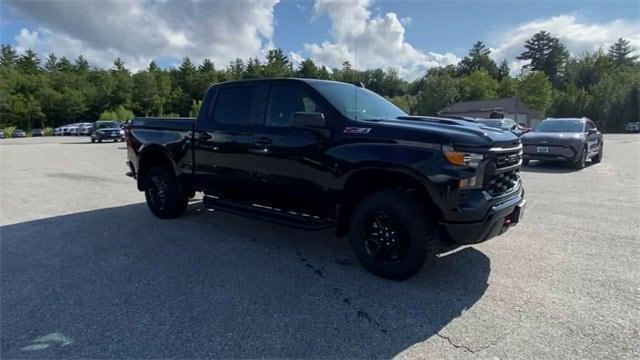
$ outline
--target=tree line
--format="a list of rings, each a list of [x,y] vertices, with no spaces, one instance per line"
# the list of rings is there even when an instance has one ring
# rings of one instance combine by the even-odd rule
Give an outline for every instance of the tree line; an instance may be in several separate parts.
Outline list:
[[[146,69],[133,72],[118,58],[108,70],[92,66],[82,55],[73,60],[51,54],[42,59],[31,49],[19,54],[10,44],[0,46],[0,127],[14,126],[25,129],[58,126],[68,123],[101,119],[126,120],[134,116],[194,116],[198,111],[202,96],[209,85],[229,80],[284,77],[328,79],[363,85],[367,88],[384,96],[411,114],[436,115],[438,111],[455,102],[473,100],[488,100],[517,95],[532,108],[552,117],[590,117],[606,130],[622,130],[626,122],[640,121],[640,63],[628,41],[621,38],[608,49],[588,52],[572,57],[561,40],[542,30],[522,45],[524,49],[518,59],[528,61],[516,77],[512,76],[506,59],[498,64],[492,59],[490,50],[479,40],[458,64],[428,69],[422,77],[410,82],[403,80],[395,68],[357,70],[346,60],[340,68],[329,69],[308,58],[295,67],[281,49],[269,50],[264,60],[255,58],[234,60],[223,69],[217,69],[208,58],[197,64],[185,56],[180,66],[162,69],[153,60]]]

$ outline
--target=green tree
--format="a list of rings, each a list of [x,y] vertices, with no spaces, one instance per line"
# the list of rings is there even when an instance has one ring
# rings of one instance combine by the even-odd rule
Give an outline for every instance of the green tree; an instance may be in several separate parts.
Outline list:
[[[16,64],[17,68],[22,72],[28,74],[36,74],[39,70],[40,60],[37,55],[32,49],[28,49],[17,59]]]
[[[510,68],[508,63],[506,59],[503,59],[503,60],[500,64],[497,70],[497,80],[502,81],[510,77]]]
[[[78,72],[76,73],[85,74],[89,72],[90,66],[87,60],[81,55],[75,60],[74,69],[74,71]]]
[[[611,45],[608,51],[608,55],[613,64],[618,66],[625,65],[630,66],[634,64],[637,60],[639,56],[631,55],[635,50],[630,44],[628,40],[620,38],[612,45]]]
[[[551,36],[551,34],[545,31],[541,31],[533,35],[533,37],[525,42],[525,51],[516,59],[523,60],[528,60],[531,62],[523,67],[535,71],[542,71],[552,82],[556,86],[560,85],[566,62],[569,57],[569,54],[565,47],[558,38]]]
[[[264,76],[269,78],[286,77],[290,75],[292,71],[292,67],[287,57],[280,48],[276,49],[269,50],[266,56],[266,62],[263,69]]]
[[[246,68],[242,76],[242,78],[247,79],[256,79],[262,77],[263,70],[263,66],[257,58],[250,58],[246,63]]]
[[[161,100],[159,94],[154,75],[146,71],[141,71],[133,75],[133,99],[134,109],[137,113],[145,116],[156,115],[160,115],[161,105]]]
[[[495,62],[490,57],[491,51],[481,41],[477,41],[469,51],[468,55],[463,58],[459,63],[458,70],[460,75],[469,75],[476,71],[484,71],[494,78],[498,78],[498,68]]]
[[[58,62],[57,58],[54,53],[50,53],[45,61],[44,68],[46,71],[50,72],[57,71],[57,66]]]
[[[448,73],[434,73],[427,76],[424,81],[416,100],[416,113],[422,115],[437,115],[437,112],[459,100],[459,96],[456,81]]]
[[[552,103],[549,110],[549,114],[554,117],[576,117],[587,116],[591,107],[592,97],[586,89],[577,87],[573,84],[569,84],[565,90],[554,90]]]
[[[485,70],[476,70],[469,75],[463,78],[460,83],[460,88],[459,92],[462,100],[466,101],[475,100],[491,100],[497,98],[497,94],[498,82],[492,78]]]
[[[576,58],[570,59],[567,64],[565,74],[565,80],[568,84],[568,86],[574,85],[578,87],[588,89],[592,86],[597,83],[608,73],[613,70],[613,65],[609,58],[606,55],[602,49],[594,52],[586,52]]]
[[[227,68],[226,74],[226,78],[229,80],[238,80],[243,78],[243,76],[245,69],[244,63],[242,59],[237,58],[237,59],[231,62]]]
[[[307,59],[301,62],[297,70],[296,74],[298,77],[305,78],[318,78],[319,72],[319,70],[314,61],[308,58]]]
[[[133,87],[133,83],[130,71],[125,66],[123,61],[118,57],[114,62],[110,72],[113,82],[113,89],[110,94],[110,106],[113,108],[120,106],[127,108],[131,106]]]
[[[549,108],[552,100],[552,94],[553,88],[548,78],[543,72],[531,71],[521,77],[518,82],[517,91],[517,96],[530,107],[543,113]]]
[[[74,71],[74,67],[72,63],[64,56],[58,61],[57,66],[58,71],[65,72],[70,72]]]
[[[0,50],[0,67],[11,67],[15,65],[18,59],[17,53],[15,49],[12,45],[6,44],[2,44]]]

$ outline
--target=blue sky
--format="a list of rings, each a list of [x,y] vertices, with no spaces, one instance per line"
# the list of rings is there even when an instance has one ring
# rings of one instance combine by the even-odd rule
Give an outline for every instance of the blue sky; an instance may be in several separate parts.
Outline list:
[[[183,56],[189,56],[198,61],[209,57],[220,68],[233,58],[262,57],[268,48],[281,47],[295,61],[309,57],[330,67],[339,66],[345,59],[354,62],[354,46],[358,53],[357,68],[396,66],[404,77],[410,79],[421,75],[429,67],[458,62],[476,40],[482,40],[492,49],[495,60],[507,59],[515,69],[521,65],[515,58],[522,50],[522,42],[538,30],[546,30],[561,38],[573,54],[608,46],[619,37],[624,37],[640,48],[640,1],[389,1],[367,0],[340,1],[326,0],[304,1],[289,0],[223,1],[167,1],[161,0],[28,2],[0,1],[0,41],[14,45],[23,50],[30,47],[41,53],[53,52],[73,58],[82,53],[98,66],[108,66],[115,57],[121,57],[133,68],[144,67],[152,58],[166,66],[178,63]]]

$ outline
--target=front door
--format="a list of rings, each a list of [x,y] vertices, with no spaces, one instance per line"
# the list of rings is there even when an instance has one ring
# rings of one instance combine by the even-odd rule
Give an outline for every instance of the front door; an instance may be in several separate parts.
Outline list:
[[[257,139],[263,141],[254,143],[253,152],[257,157],[255,164],[258,178],[267,187],[269,205],[284,209],[324,215],[328,208],[327,189],[332,177],[332,163],[328,158],[325,151],[330,139],[330,119],[326,118],[327,126],[324,130],[292,126],[292,114],[296,112],[323,112],[320,99],[315,98],[302,84],[283,83],[271,85],[268,92],[266,105],[261,112],[261,123],[255,133]]]

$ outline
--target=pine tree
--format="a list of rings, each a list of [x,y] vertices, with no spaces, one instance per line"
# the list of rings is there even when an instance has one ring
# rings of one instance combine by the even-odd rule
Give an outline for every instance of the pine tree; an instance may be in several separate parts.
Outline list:
[[[87,60],[81,55],[75,60],[74,70],[79,73],[84,74],[85,74],[89,71],[90,67],[90,66]]]
[[[543,71],[555,86],[559,86],[569,54],[565,47],[558,38],[551,36],[547,31],[541,31],[525,42],[525,51],[516,59],[523,60],[530,60],[530,63],[524,66],[524,68],[536,71]]]
[[[301,62],[297,70],[297,76],[301,77],[302,78],[317,78],[318,76],[319,70],[314,61],[308,58],[307,59]]]
[[[636,50],[630,46],[630,43],[627,39],[620,38],[608,49],[608,55],[611,61],[616,65],[632,65],[637,61],[638,57],[629,55]]]
[[[47,71],[52,72],[58,70],[57,66],[58,62],[57,58],[54,53],[50,53],[47,58],[44,65],[44,69]]]
[[[37,55],[32,49],[27,49],[17,60],[16,65],[20,71],[29,74],[36,74],[39,70],[40,60]]]
[[[508,63],[506,59],[504,59],[500,64],[498,68],[497,77],[498,81],[502,81],[505,79],[509,78],[510,74],[510,68]]]
[[[12,45],[6,44],[2,44],[0,51],[0,66],[5,67],[10,67],[15,65],[18,59],[17,53],[15,49]]]
[[[463,58],[460,63],[458,69],[460,75],[468,75],[475,71],[485,71],[494,78],[497,78],[498,74],[498,68],[495,62],[490,57],[491,51],[485,46],[483,42],[477,41],[469,51],[468,55]]]

